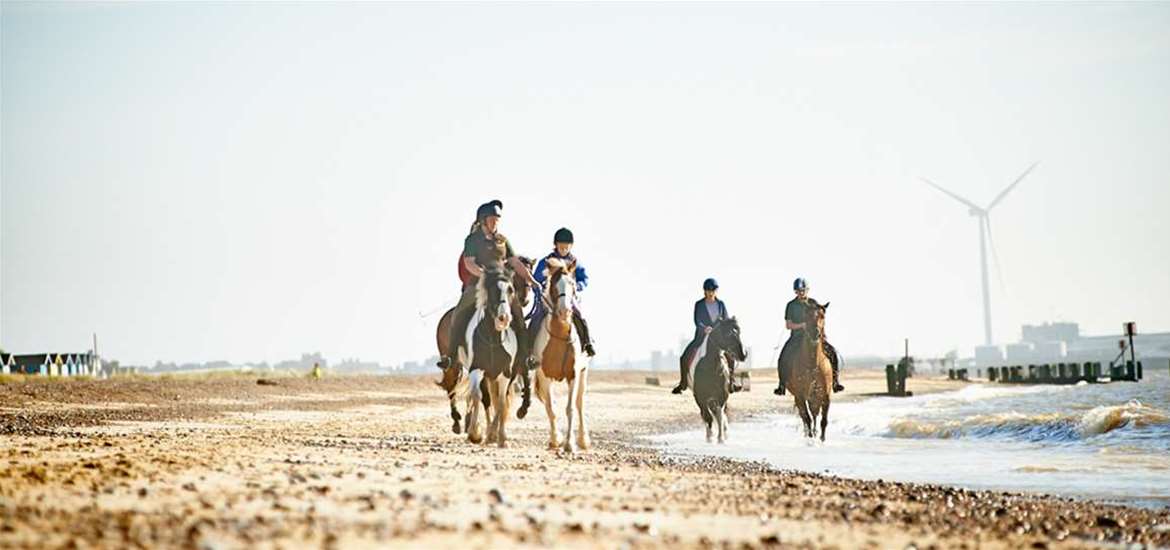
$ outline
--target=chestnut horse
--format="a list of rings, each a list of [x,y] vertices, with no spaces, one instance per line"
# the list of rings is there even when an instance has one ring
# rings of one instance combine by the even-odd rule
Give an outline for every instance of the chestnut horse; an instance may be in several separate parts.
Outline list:
[[[815,438],[815,422],[820,418],[820,439],[824,442],[830,404],[833,377],[831,364],[825,352],[822,336],[824,334],[825,316],[829,303],[824,304],[806,308],[806,330],[792,358],[791,369],[788,373],[785,386],[793,395],[795,407],[804,424],[806,437]]]
[[[451,367],[442,369],[442,378],[435,383],[448,395],[452,430],[456,434],[461,433],[461,421],[462,417],[457,406],[457,399],[467,390],[466,386],[468,373],[468,367],[464,365],[459,368]],[[439,356],[451,356],[450,343],[450,327],[453,318],[454,306],[441,315],[436,331],[436,343]],[[512,285],[514,289],[513,301],[518,304],[521,310],[528,307],[530,299],[529,290],[524,278],[519,274],[514,274],[512,278]],[[484,406],[490,406],[488,389],[485,383],[479,390],[485,401]],[[528,268],[532,269],[533,261],[526,257],[519,256],[520,261]]]
[[[588,449],[591,445],[584,414],[584,402],[587,385],[587,363],[578,357],[578,346],[574,340],[572,316],[576,293],[576,260],[569,263],[550,257],[546,262],[546,287],[542,296],[543,304],[548,310],[539,326],[533,326],[528,329],[537,331],[534,346],[530,353],[539,366],[537,373],[535,388],[538,399],[544,403],[550,431],[549,449],[561,447],[553,405],[552,382],[566,381],[568,390],[566,412],[567,426],[563,446],[566,452],[573,453],[577,448]],[[574,404],[578,420],[575,446],[573,435],[573,422]]]

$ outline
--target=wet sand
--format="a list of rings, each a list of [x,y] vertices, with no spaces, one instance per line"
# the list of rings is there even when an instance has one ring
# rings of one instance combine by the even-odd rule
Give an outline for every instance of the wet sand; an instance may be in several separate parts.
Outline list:
[[[451,432],[445,397],[431,381],[438,377],[274,377],[275,385],[258,385],[255,376],[216,376],[53,381],[6,379],[0,390],[0,547],[50,548],[55,547],[427,547],[711,547],[1082,547],[1134,542],[1170,546],[1170,512],[1114,506],[1065,499],[897,483],[846,480],[805,473],[775,471],[762,464],[715,459],[673,459],[647,444],[640,436],[701,425],[691,395],[671,396],[669,373],[658,387],[644,384],[647,373],[592,373],[586,412],[594,446],[573,456],[547,449],[547,420],[537,402],[526,419],[510,422],[510,447],[473,445]],[[735,422],[751,415],[791,409],[791,399],[774,397],[775,373],[754,371],[754,391],[733,395],[730,437],[735,438]],[[843,400],[883,389],[885,380],[877,372],[849,376]],[[908,385],[918,393],[959,388],[959,382],[915,379]],[[563,409],[564,389],[557,387],[558,410]]]

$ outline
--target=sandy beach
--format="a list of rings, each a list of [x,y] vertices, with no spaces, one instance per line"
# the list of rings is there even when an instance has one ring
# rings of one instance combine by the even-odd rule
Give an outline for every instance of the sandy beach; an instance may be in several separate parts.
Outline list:
[[[1045,497],[887,482],[846,480],[721,459],[671,459],[640,436],[700,426],[692,396],[671,396],[669,374],[658,387],[645,384],[646,373],[593,372],[586,406],[594,448],[573,455],[547,450],[547,424],[542,405],[535,404],[527,419],[510,422],[510,448],[474,445],[450,430],[445,397],[432,382],[438,377],[271,377],[272,384],[258,384],[256,376],[132,377],[108,380],[3,380],[0,390],[0,547],[30,548],[141,547],[530,547],[958,547],[1090,547],[1134,543],[1170,546],[1170,512]],[[773,397],[774,372],[753,371],[754,390],[732,396],[731,437],[735,438],[735,423],[753,415],[790,409],[790,399]],[[885,382],[875,373],[850,375],[843,401],[881,390]],[[925,392],[959,388],[960,381],[913,379],[911,390]]]

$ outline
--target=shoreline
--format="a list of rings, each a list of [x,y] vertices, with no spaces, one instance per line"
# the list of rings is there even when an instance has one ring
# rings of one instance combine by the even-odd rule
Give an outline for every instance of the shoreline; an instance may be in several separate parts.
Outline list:
[[[432,547],[436,545],[597,547],[732,546],[949,547],[1084,547],[1106,542],[1170,545],[1170,512],[1057,497],[883,481],[867,481],[776,469],[764,463],[711,457],[680,458],[648,446],[643,436],[700,427],[691,395],[671,396],[668,386],[645,386],[645,372],[592,372],[586,406],[594,448],[572,456],[546,449],[547,427],[543,406],[535,401],[527,419],[510,421],[510,448],[476,446],[451,433],[444,396],[431,382],[438,376],[382,377],[273,378],[276,385],[257,385],[255,376],[132,378],[101,381],[6,381],[0,392],[0,547],[80,546],[119,547],[137,543],[156,546],[377,546]],[[781,410],[783,402],[772,394],[767,370],[753,371],[753,391],[732,395],[732,423]],[[883,378],[859,371],[845,379],[848,396],[871,392]],[[915,394],[961,388],[963,384],[934,379],[912,379]],[[557,387],[558,408],[563,407],[564,390]]]

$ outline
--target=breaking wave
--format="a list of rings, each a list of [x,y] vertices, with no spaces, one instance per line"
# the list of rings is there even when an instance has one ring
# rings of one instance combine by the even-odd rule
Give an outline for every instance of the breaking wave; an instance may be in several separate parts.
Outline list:
[[[886,436],[901,438],[926,438],[945,439],[968,438],[999,438],[1037,442],[1075,442],[1115,432],[1139,432],[1152,429],[1165,430],[1170,428],[1170,415],[1165,411],[1145,405],[1137,401],[1131,401],[1123,405],[1113,406],[1100,406],[1084,412],[1071,414],[1057,413],[1025,414],[1014,412],[983,414],[955,420],[935,421],[907,418],[894,420],[889,425]]]

